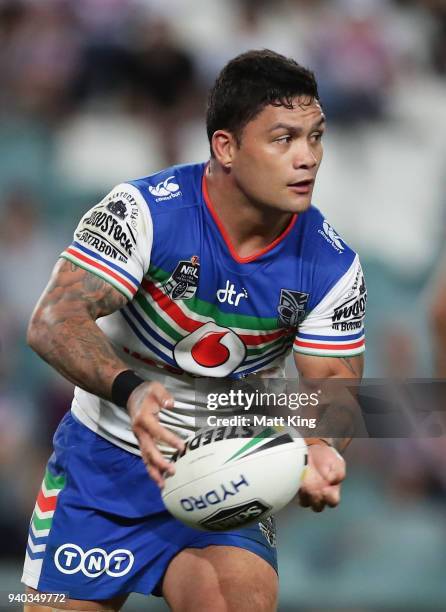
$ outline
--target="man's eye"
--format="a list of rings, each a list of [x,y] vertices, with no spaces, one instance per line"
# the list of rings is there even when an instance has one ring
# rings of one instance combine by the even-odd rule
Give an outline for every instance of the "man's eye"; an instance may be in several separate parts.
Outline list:
[[[292,138],[290,135],[285,135],[287,136],[282,136],[276,139],[276,142],[282,143],[286,143],[286,144],[290,143]]]
[[[323,133],[324,132],[316,132],[312,134],[311,139],[317,142],[318,142],[322,139]]]

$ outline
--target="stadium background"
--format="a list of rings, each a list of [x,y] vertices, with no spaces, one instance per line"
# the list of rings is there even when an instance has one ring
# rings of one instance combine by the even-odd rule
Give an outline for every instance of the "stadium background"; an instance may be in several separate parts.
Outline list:
[[[443,132],[446,121],[446,6],[443,0],[167,0],[0,1],[0,523],[0,610],[7,609],[4,592],[21,590],[19,579],[28,523],[56,425],[70,403],[71,387],[25,347],[24,334],[27,320],[60,250],[69,242],[77,219],[115,184],[129,178],[146,175],[171,163],[205,160],[208,150],[203,122],[205,92],[224,63],[234,55],[250,48],[268,47],[291,56],[316,71],[329,124],[324,161],[314,199],[341,234],[361,255],[369,288],[367,377],[432,377],[432,338],[429,319],[432,277],[445,235],[444,173],[446,160]],[[318,516],[293,506],[282,513],[279,520],[281,610],[354,610],[363,612],[385,608],[408,610],[446,609],[446,524],[446,446],[442,440],[355,440],[348,451],[349,469],[341,507]],[[134,597],[124,610],[166,609],[161,602]]]

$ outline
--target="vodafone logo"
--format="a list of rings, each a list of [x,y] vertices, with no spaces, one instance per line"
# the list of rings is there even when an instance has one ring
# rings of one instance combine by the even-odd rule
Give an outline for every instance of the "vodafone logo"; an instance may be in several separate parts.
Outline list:
[[[119,577],[128,573],[132,568],[134,561],[134,556],[131,551],[124,549],[118,549],[108,553],[104,550],[100,548],[95,548],[85,551],[76,544],[66,543],[58,548],[54,556],[54,561],[56,566],[59,571],[65,574],[73,574],[81,572],[86,576],[92,578],[98,577],[104,573],[111,577]]]
[[[191,334],[180,341],[175,347],[174,356],[179,367],[189,373],[201,376],[224,377],[233,372],[244,360],[246,353],[246,348],[242,340],[231,329],[220,326],[212,322],[208,322]]]

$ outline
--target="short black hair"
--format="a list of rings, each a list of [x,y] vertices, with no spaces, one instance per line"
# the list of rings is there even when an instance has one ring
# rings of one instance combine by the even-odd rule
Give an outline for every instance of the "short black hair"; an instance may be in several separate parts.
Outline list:
[[[212,154],[212,136],[217,129],[224,129],[232,132],[239,143],[241,134],[246,124],[253,119],[269,104],[291,108],[293,99],[297,96],[307,96],[311,99],[319,100],[317,83],[313,73],[293,60],[268,49],[248,51],[234,58],[222,69],[209,93],[206,117],[206,126]]]

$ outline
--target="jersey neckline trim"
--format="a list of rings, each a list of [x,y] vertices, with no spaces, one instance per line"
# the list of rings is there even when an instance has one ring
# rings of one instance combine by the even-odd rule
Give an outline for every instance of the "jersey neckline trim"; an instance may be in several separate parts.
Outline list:
[[[230,253],[234,260],[239,263],[249,263],[259,258],[273,249],[282,241],[283,241],[293,228],[298,218],[298,214],[294,213],[286,229],[271,243],[262,249],[246,257],[240,257],[237,253],[230,239],[226,230],[223,225],[214,208],[210,199],[206,181],[206,177],[207,165],[206,165],[203,172],[202,181],[202,190],[204,202],[212,217]]]

